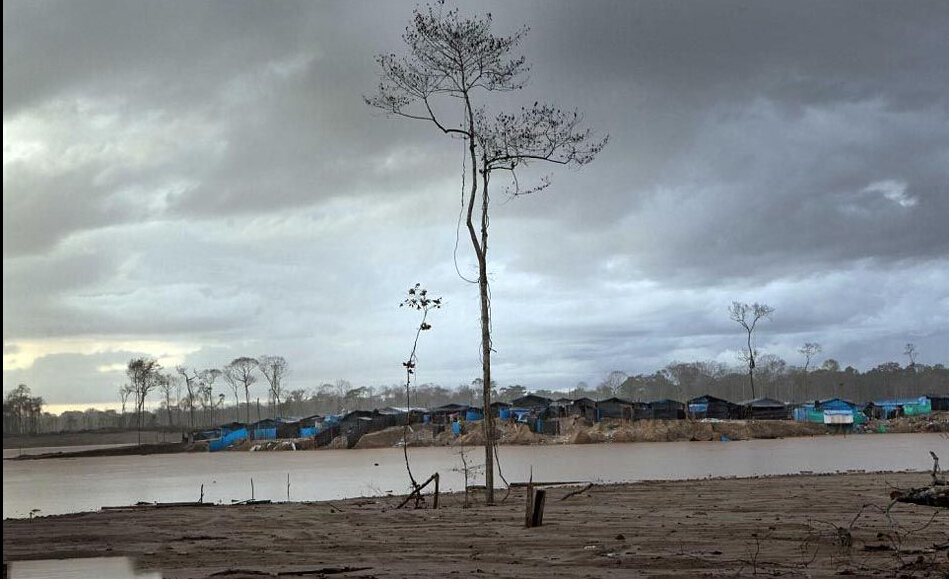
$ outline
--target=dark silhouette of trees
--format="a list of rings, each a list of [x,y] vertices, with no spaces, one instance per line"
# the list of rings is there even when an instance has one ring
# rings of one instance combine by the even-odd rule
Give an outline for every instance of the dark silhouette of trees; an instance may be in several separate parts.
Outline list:
[[[33,434],[39,431],[39,419],[42,414],[42,409],[44,402],[42,397],[32,395],[30,388],[24,384],[20,384],[4,397],[3,406],[4,434]]]
[[[491,412],[491,311],[487,264],[490,196],[489,183],[496,172],[506,172],[511,178],[508,192],[514,196],[537,192],[547,187],[550,182],[546,176],[533,186],[522,188],[517,173],[520,168],[538,162],[566,165],[582,165],[590,162],[606,143],[606,139],[596,140],[590,131],[581,128],[582,118],[578,111],[565,111],[537,102],[514,113],[501,112],[492,115],[481,101],[490,94],[517,91],[524,87],[529,69],[525,57],[513,53],[528,30],[523,28],[508,36],[497,36],[491,32],[491,14],[478,18],[462,18],[457,9],[449,10],[440,2],[425,9],[415,8],[411,22],[402,37],[410,53],[403,58],[389,53],[377,57],[382,77],[376,95],[365,99],[367,104],[399,117],[431,123],[446,136],[461,139],[466,147],[470,188],[467,194],[466,226],[478,264],[478,283],[480,300],[484,420],[486,501],[494,503],[494,456],[495,433]],[[475,214],[480,194],[480,210]]]

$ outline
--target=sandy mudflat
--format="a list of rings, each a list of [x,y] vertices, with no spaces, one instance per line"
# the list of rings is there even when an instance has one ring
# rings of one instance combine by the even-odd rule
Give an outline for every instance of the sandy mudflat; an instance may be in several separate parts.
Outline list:
[[[78,514],[27,520],[3,521],[3,562],[11,560],[122,555],[136,557],[141,569],[161,570],[165,577],[410,577],[485,576],[518,577],[725,576],[762,574],[807,577],[836,575],[946,577],[948,572],[949,514],[947,510],[899,504],[891,510],[892,523],[878,508],[887,507],[890,488],[925,485],[929,477],[924,473],[856,474],[664,482],[601,486],[561,502],[569,488],[549,488],[544,526],[533,529],[523,529],[524,494],[514,491],[503,505],[463,509],[461,495],[443,495],[439,510],[394,510],[395,498],[356,499],[332,503],[297,503],[246,506],[188,507]],[[851,544],[841,541],[834,525],[851,528]]]

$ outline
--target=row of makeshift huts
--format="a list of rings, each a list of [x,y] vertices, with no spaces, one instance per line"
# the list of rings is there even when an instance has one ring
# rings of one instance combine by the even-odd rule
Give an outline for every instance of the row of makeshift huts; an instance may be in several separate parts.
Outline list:
[[[949,395],[873,401],[862,407],[849,401],[837,398],[792,405],[769,398],[761,398],[735,403],[708,394],[694,398],[684,403],[669,399],[640,402],[613,397],[602,400],[561,398],[555,400],[530,393],[511,402],[493,402],[490,413],[500,420],[527,424],[532,431],[547,434],[559,434],[559,418],[581,417],[593,422],[609,419],[619,420],[736,419],[767,420],[793,420],[834,425],[851,425],[864,423],[870,418],[890,418],[903,415],[919,415],[941,410],[949,410]],[[302,418],[265,419],[251,424],[231,423],[215,428],[191,433],[191,440],[207,440],[212,451],[221,450],[247,440],[258,441],[281,439],[313,438],[317,446],[325,446],[338,436],[345,436],[349,447],[353,447],[364,434],[403,424],[431,423],[437,432],[449,428],[457,433],[461,432],[461,423],[483,420],[482,407],[453,403],[430,409],[391,407],[379,410],[357,410],[340,415],[315,415]]]

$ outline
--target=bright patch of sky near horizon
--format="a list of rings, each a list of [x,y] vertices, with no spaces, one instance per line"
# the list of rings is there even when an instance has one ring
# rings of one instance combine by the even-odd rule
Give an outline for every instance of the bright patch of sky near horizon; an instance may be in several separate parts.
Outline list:
[[[420,349],[418,380],[452,387],[480,374],[476,290],[456,277],[453,259],[462,170],[462,144],[442,138],[431,126],[386,118],[361,103],[378,82],[374,54],[401,50],[400,35],[415,3],[299,2],[264,5],[252,2],[159,3],[4,2],[3,389],[25,382],[49,403],[81,405],[111,400],[133,355],[156,355],[165,366],[219,367],[241,355],[279,354],[291,361],[291,388],[311,387],[340,378],[365,386],[398,383],[417,319],[397,307],[405,290],[419,281],[446,299]],[[915,342],[924,363],[949,362],[949,51],[949,11],[942,2],[753,3],[717,0],[710,2],[490,3],[497,31],[532,28],[521,48],[534,68],[522,98],[580,107],[588,125],[612,139],[597,161],[579,171],[554,169],[549,191],[493,206],[491,266],[497,381],[535,388],[568,388],[582,380],[595,385],[610,371],[651,372],[675,360],[716,359],[734,365],[742,335],[725,311],[732,300],[765,302],[777,308],[774,319],[760,328],[758,347],[796,364],[804,341],[822,342],[825,356],[864,370],[886,361],[904,362],[903,344]],[[458,252],[461,271],[473,273],[471,251],[463,235]]]

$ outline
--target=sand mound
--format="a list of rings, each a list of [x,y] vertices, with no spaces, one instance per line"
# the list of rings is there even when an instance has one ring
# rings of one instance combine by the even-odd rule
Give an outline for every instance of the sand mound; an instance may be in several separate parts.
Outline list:
[[[526,424],[513,424],[515,425],[506,426],[500,434],[499,441],[502,444],[524,445],[535,444],[543,442],[544,436],[531,432]]]
[[[329,444],[320,448],[333,450],[334,449],[344,449],[348,448],[348,441],[346,436],[338,436],[332,440]]]
[[[403,426],[395,426],[380,431],[368,433],[362,436],[356,444],[354,448],[360,449],[371,448],[386,448],[401,445],[403,437]],[[410,427],[406,436],[409,446],[413,444],[413,439],[417,438],[413,430]]]

